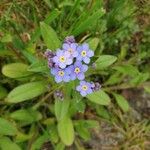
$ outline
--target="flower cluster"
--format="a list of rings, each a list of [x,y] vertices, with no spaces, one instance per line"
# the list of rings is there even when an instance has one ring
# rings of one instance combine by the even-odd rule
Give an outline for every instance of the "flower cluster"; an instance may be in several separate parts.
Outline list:
[[[79,91],[82,96],[87,96],[85,95],[89,94],[98,89],[99,88],[95,88],[95,84],[89,82],[83,81],[85,78],[85,73],[88,69],[88,65],[86,65],[90,63],[90,58],[94,56],[94,52],[90,49],[88,44],[86,43],[80,44],[76,43],[74,37],[73,36],[67,37],[66,38],[61,48],[56,50],[56,53],[51,52],[53,51],[48,50],[45,52],[45,56],[48,60],[48,65],[50,69],[51,74],[55,77],[55,81],[58,83],[62,82],[69,82],[69,81],[77,79],[80,80],[80,85],[76,87],[76,90]]]

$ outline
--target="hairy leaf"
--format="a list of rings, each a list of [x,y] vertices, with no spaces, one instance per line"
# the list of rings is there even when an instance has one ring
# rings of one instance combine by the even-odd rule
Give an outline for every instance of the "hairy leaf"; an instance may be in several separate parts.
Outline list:
[[[6,99],[7,102],[12,103],[18,103],[24,101],[29,100],[42,94],[46,92],[47,90],[46,83],[43,81],[39,81],[35,82],[32,82],[21,85],[13,89],[8,95]]]

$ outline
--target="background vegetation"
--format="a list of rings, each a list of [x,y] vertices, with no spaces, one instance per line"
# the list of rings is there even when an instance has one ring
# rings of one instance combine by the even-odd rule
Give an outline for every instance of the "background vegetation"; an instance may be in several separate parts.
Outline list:
[[[0,66],[1,70],[0,77],[0,149],[5,150],[52,150],[75,149],[82,150],[86,149],[97,150],[109,150],[113,149],[134,150],[142,150],[149,149],[150,145],[150,127],[149,123],[150,109],[150,75],[150,15],[150,4],[148,0],[50,0],[0,0]],[[47,61],[43,55],[47,47],[54,51],[59,46],[67,35],[74,35],[78,43],[88,42],[91,48],[95,51],[95,55],[92,61],[96,63],[96,69],[90,68],[87,74],[87,78],[95,82],[100,82],[102,86],[101,90],[85,98],[80,97],[73,89],[74,85],[73,83],[63,85],[61,84],[56,85],[48,70]],[[54,98],[53,94],[56,89],[60,89],[64,91],[65,97],[63,101],[58,100]]]

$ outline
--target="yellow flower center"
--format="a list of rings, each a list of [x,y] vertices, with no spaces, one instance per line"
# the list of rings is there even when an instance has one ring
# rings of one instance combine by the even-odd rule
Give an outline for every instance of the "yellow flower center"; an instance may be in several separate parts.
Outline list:
[[[60,76],[64,76],[64,72],[63,71],[59,71],[58,74]]]
[[[86,51],[83,50],[81,53],[81,54],[84,58],[86,55]]]
[[[75,68],[74,72],[78,74],[80,72],[80,68],[76,67],[78,68]]]
[[[82,90],[86,91],[88,88],[86,85],[83,85],[82,88]]]
[[[65,62],[65,57],[63,56],[62,55],[59,59],[60,62]]]
[[[73,49],[71,48],[69,48],[68,51],[71,55],[73,53]]]

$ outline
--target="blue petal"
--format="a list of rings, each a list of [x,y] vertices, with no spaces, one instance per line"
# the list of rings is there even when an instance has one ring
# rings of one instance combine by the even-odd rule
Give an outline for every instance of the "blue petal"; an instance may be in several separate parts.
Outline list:
[[[83,50],[88,50],[89,49],[89,45],[86,43],[85,42],[82,46]]]
[[[90,49],[87,53],[87,54],[89,57],[93,57],[94,56],[94,52],[91,50]]]
[[[84,97],[88,94],[84,91],[81,91],[80,94]]]
[[[84,57],[83,60],[86,64],[89,64],[90,60],[90,58],[86,57]]]
[[[77,76],[77,77],[79,80],[83,80],[85,77],[86,76],[82,73],[79,73]]]
[[[63,81],[65,82],[69,82],[70,80],[70,76],[66,75],[63,77]]]
[[[66,65],[65,63],[59,63],[59,67],[63,69],[67,66]]]
[[[81,86],[77,86],[76,89],[77,91],[81,91]]]
[[[55,76],[55,80],[58,84],[59,83],[62,81],[62,77],[58,76]]]
[[[70,46],[68,45],[70,44],[64,43],[62,47],[63,47],[64,50],[68,50]]]
[[[86,72],[88,70],[88,66],[87,65],[83,65],[82,68],[83,72]]]

